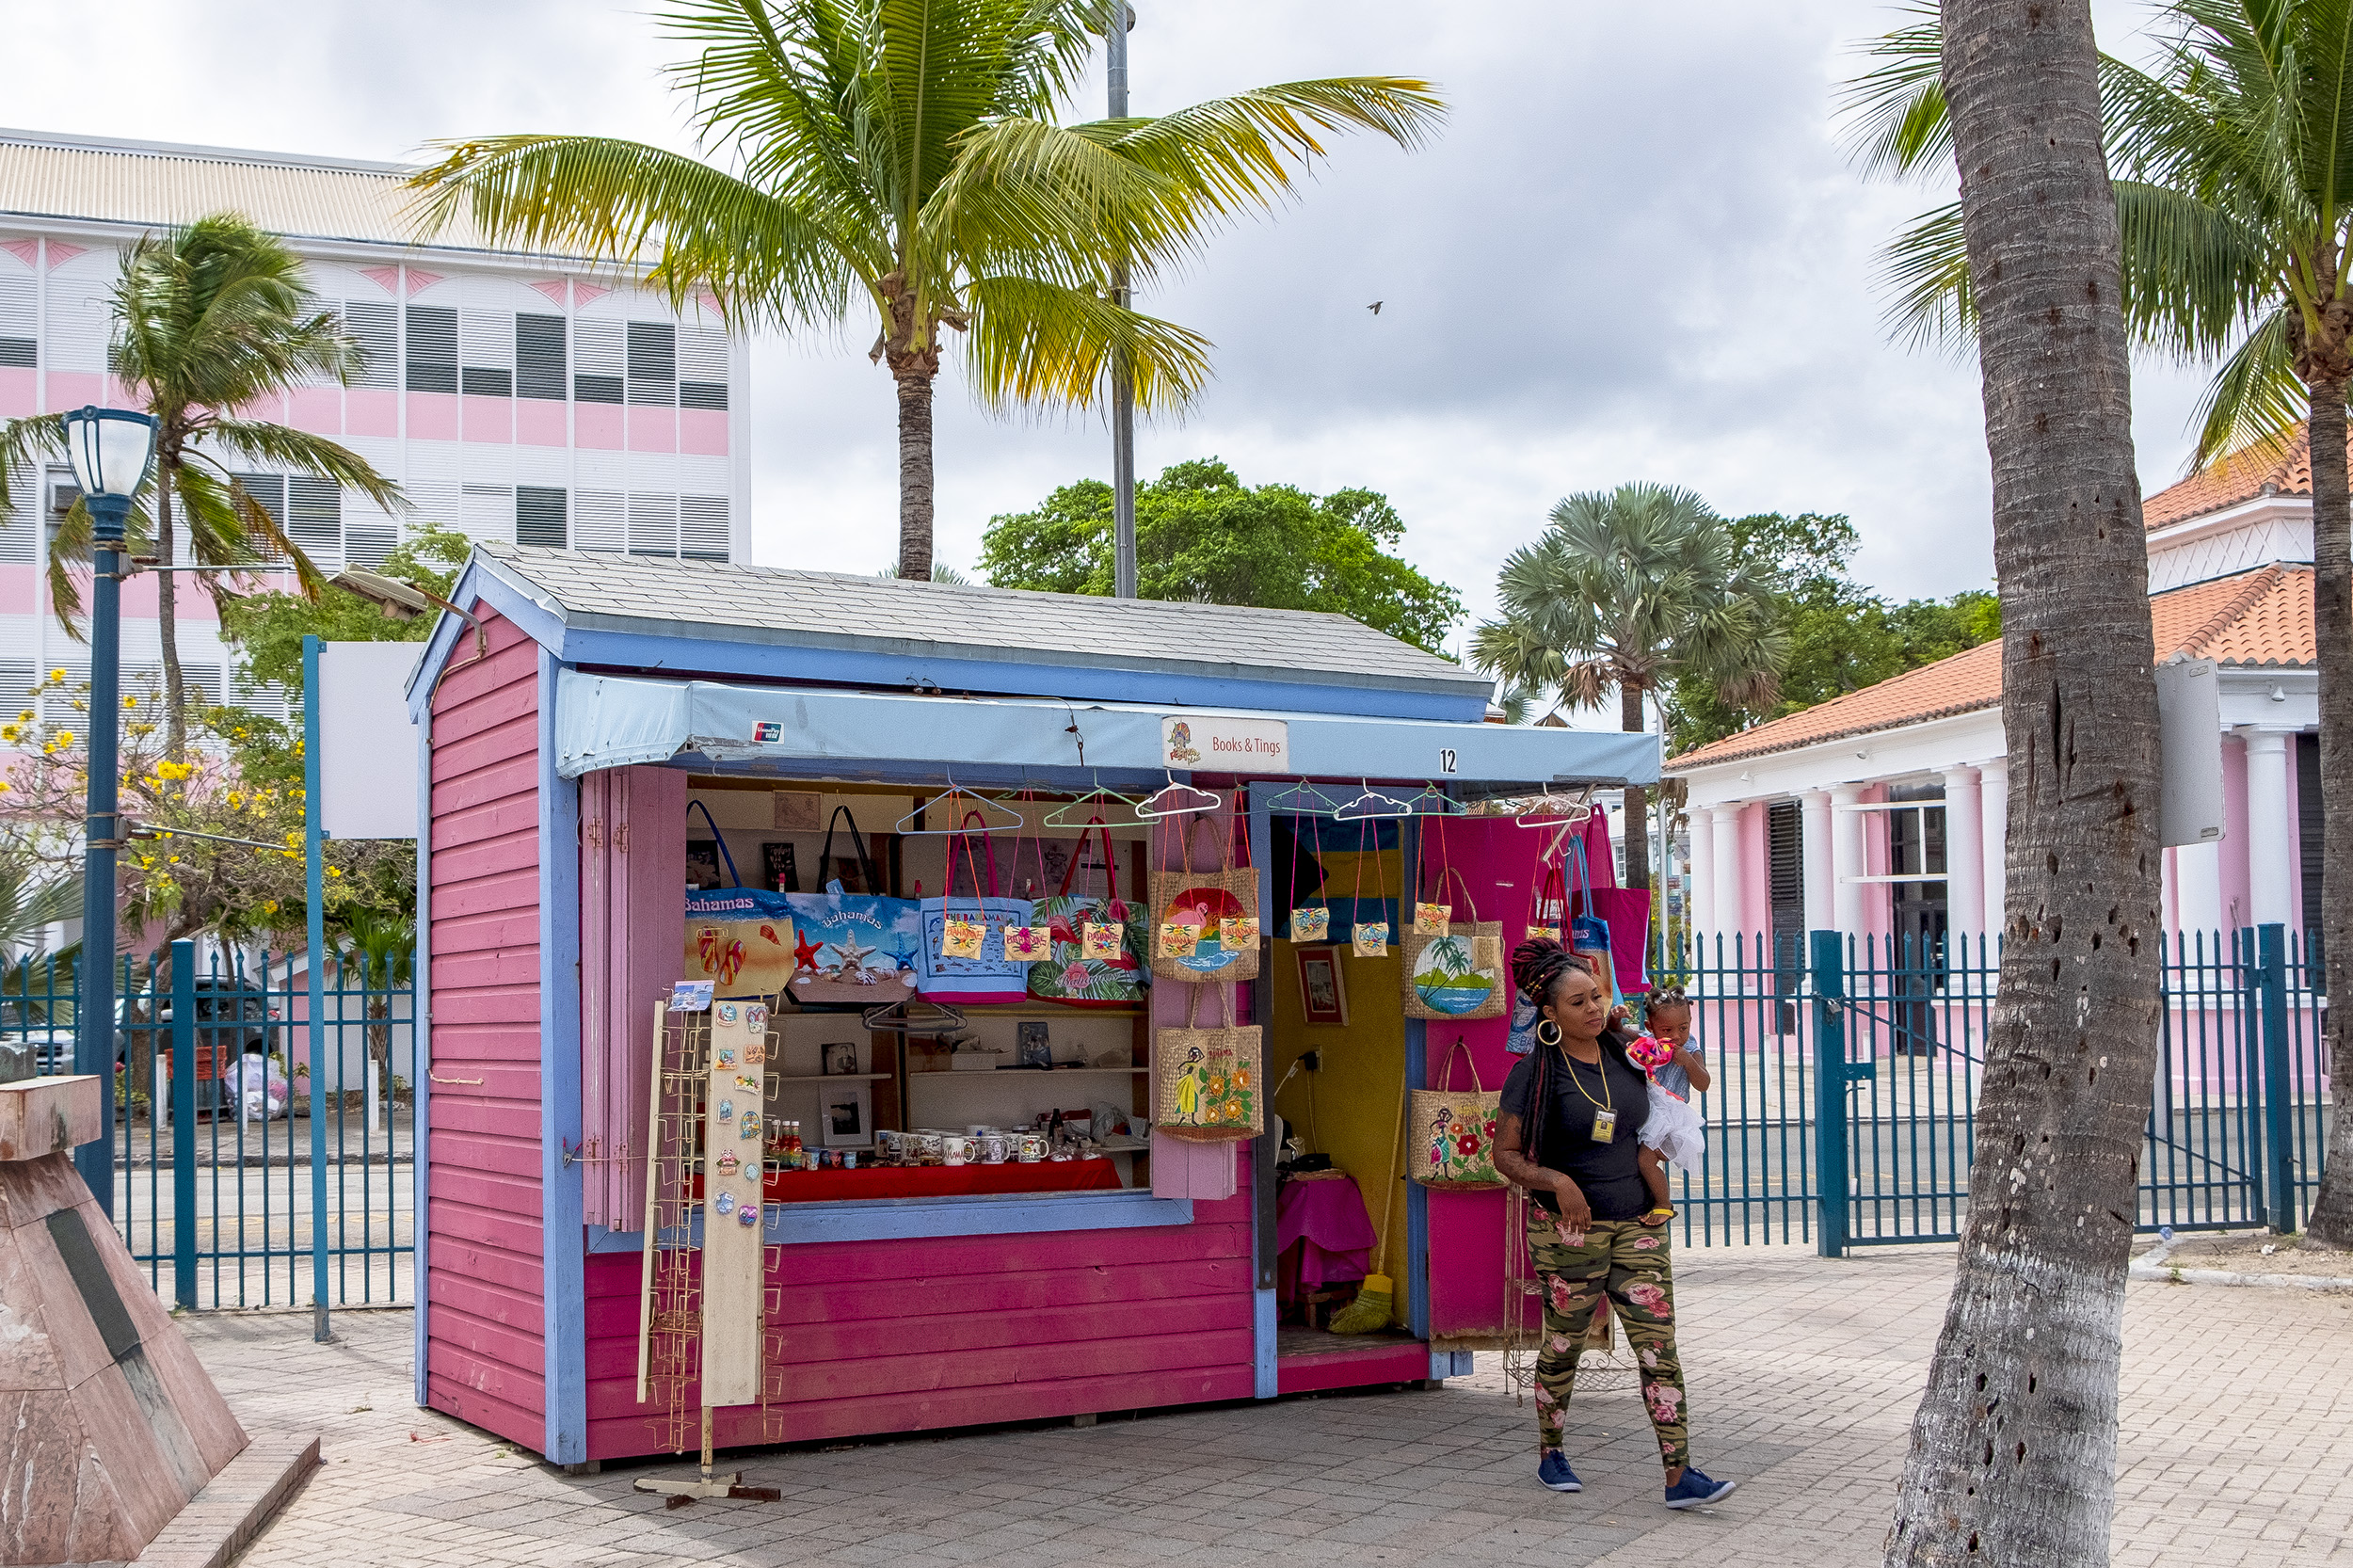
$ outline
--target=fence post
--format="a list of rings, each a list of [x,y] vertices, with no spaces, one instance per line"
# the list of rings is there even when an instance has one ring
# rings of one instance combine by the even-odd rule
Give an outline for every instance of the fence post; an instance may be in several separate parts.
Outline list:
[[[2284,924],[2267,923],[2258,927],[2260,1007],[2259,1044],[2262,1077],[2264,1166],[2268,1225],[2275,1232],[2287,1235],[2297,1228],[2297,1198],[2293,1178],[2292,1104],[2289,1066],[2290,1043],[2286,996],[2287,961]]]
[[[1836,931],[1816,931],[1809,934],[1816,1105],[1815,1163],[1817,1213],[1817,1252],[1824,1257],[1841,1257],[1847,1249],[1849,1218],[1847,1040],[1844,1001],[1846,990],[1844,935]]]
[[[196,1165],[196,1117],[197,1046],[194,942],[181,939],[170,944],[169,956],[172,968],[171,1080],[170,1089],[173,1124],[173,1181],[174,1300],[176,1306],[192,1309],[197,1305]],[[152,1009],[151,1004],[149,1033],[152,1038]]]

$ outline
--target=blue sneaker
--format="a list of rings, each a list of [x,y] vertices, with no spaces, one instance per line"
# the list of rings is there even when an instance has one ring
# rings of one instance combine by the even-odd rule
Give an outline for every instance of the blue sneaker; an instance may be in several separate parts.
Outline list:
[[[1543,1485],[1556,1492],[1572,1493],[1581,1492],[1583,1486],[1560,1449],[1548,1449],[1544,1452],[1537,1476]]]
[[[1693,1467],[1687,1465],[1680,1482],[1664,1490],[1665,1506],[1672,1510],[1681,1510],[1719,1502],[1735,1491],[1737,1483],[1733,1481],[1717,1481]]]

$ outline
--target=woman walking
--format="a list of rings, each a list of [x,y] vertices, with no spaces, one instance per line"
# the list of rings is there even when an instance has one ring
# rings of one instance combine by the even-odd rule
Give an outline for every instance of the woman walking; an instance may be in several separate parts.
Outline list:
[[[1670,1235],[1664,1215],[1643,1223],[1652,1203],[1639,1165],[1639,1134],[1648,1111],[1648,1079],[1626,1058],[1625,1038],[1610,1029],[1608,993],[1581,962],[1551,940],[1531,940],[1513,952],[1513,976],[1522,994],[1539,1009],[1536,1050],[1514,1065],[1502,1090],[1496,1163],[1500,1174],[1531,1192],[1528,1243],[1544,1295],[1544,1340],[1536,1369],[1541,1484],[1562,1493],[1583,1489],[1561,1451],[1563,1421],[1583,1341],[1597,1305],[1607,1294],[1637,1353],[1644,1403],[1654,1427],[1665,1470],[1665,1505],[1673,1510],[1720,1501],[1737,1483],[1712,1480],[1689,1464],[1688,1415],[1674,1333]]]

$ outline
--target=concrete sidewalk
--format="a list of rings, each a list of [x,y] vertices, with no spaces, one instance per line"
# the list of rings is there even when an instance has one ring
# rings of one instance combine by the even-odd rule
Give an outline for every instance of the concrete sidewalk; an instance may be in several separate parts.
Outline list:
[[[1441,1391],[1323,1398],[1110,1419],[1094,1428],[1037,1427],[756,1454],[739,1462],[750,1482],[782,1488],[780,1503],[703,1502],[672,1512],[630,1487],[640,1467],[571,1478],[410,1402],[408,1312],[339,1313],[336,1344],[313,1346],[307,1316],[192,1316],[182,1322],[249,1430],[324,1431],[326,1465],[243,1560],[253,1568],[477,1568],[516,1563],[659,1568],[690,1563],[931,1568],[943,1564],[1409,1565],[1425,1568],[1605,1564],[1612,1568],[1834,1568],[1877,1564],[1909,1425],[1949,1285],[1952,1251],[1897,1248],[1831,1262],[1793,1249],[1690,1249],[1678,1258],[1678,1303],[1698,1463],[1743,1489],[1719,1509],[1676,1515],[1659,1507],[1657,1455],[1631,1388],[1585,1388],[1571,1408],[1570,1453],[1589,1490],[1559,1496],[1535,1486],[1532,1414],[1503,1396],[1497,1357]],[[2353,1448],[2353,1295],[2135,1284],[2128,1290],[2122,1453],[2113,1560],[2121,1566],[2353,1563],[2353,1489],[2341,1485]]]

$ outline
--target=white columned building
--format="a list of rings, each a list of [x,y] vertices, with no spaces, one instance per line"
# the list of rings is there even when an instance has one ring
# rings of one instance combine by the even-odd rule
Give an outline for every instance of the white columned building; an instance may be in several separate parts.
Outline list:
[[[1780,925],[1769,935],[1786,952],[1790,922],[1853,935],[1930,941],[1942,934],[1999,933],[2005,924],[2009,773],[2001,717],[2001,651],[1998,640],[1669,759],[1667,770],[1687,779],[1694,837],[1695,881],[1709,898],[1707,929],[1730,931],[1743,924],[1743,868],[1778,866],[1765,906]],[[2275,921],[2301,931],[2318,905],[2321,867],[2301,828],[2317,818],[2317,705],[2308,456],[2298,450],[2278,462],[2237,458],[2147,500],[2152,622],[2156,658],[2212,659],[2218,664],[2229,832],[2222,841],[2170,851],[2169,931],[2209,933]],[[1914,878],[1916,848],[1942,833],[1943,877]]]
[[[1945,787],[1945,850],[1949,929],[1956,934],[1976,935],[1987,930],[1982,838],[1983,821],[1979,799],[1979,774],[1977,768],[1964,765],[1939,769]]]

